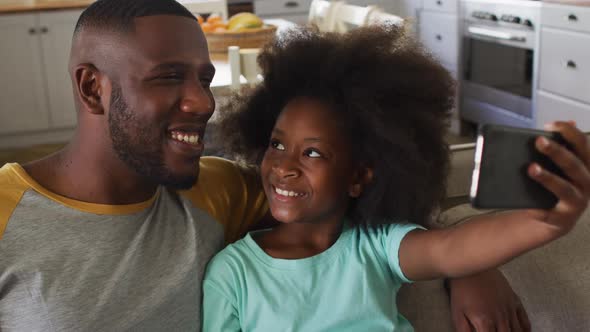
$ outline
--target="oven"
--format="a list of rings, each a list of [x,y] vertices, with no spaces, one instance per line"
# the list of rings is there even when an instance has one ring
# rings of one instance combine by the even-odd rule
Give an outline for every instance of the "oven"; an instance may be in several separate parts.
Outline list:
[[[535,84],[535,69],[538,36],[537,32],[540,13],[539,2],[519,0],[491,1],[480,0],[472,0],[462,2],[463,31],[462,36],[461,92],[460,114],[464,121],[479,124],[491,123],[523,127],[534,127],[533,111]]]

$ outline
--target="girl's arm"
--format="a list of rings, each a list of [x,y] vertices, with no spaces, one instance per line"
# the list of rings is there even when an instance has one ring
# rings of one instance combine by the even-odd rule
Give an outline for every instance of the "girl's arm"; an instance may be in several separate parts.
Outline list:
[[[529,175],[557,196],[559,201],[552,210],[522,210],[475,217],[472,221],[450,229],[427,231],[414,231],[408,234],[401,243],[399,254],[400,264],[405,276],[412,280],[430,279],[445,276],[457,277],[471,274],[503,264],[517,256],[554,240],[570,231],[587,206],[590,195],[590,151],[586,137],[570,123],[558,122],[551,129],[558,131],[575,147],[573,153],[557,144],[541,138],[537,138],[536,145],[538,150],[553,160],[564,172],[570,180],[559,178],[534,164],[529,167]]]

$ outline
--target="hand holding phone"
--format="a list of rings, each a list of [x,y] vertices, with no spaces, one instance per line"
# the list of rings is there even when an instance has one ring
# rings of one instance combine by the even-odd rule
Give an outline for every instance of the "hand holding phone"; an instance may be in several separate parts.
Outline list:
[[[538,136],[543,136],[572,150],[571,146],[559,133],[546,131],[495,125],[483,125],[480,129],[477,141],[475,160],[475,166],[472,177],[471,200],[473,206],[479,208],[504,208],[508,209],[529,208],[550,209],[557,203],[558,199],[556,195],[534,180],[526,173],[530,164],[534,162],[540,165],[546,170],[564,179],[568,178],[556,164],[549,158],[536,149],[535,142]]]

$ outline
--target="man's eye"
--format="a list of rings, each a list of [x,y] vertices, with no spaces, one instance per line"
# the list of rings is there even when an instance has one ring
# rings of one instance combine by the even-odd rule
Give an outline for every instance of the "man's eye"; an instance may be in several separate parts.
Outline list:
[[[323,156],[317,150],[313,149],[309,149],[305,151],[305,155],[311,158],[320,158]]]
[[[280,142],[275,140],[271,140],[270,142],[270,146],[274,149],[282,151],[286,150],[285,149],[285,147]]]
[[[167,80],[179,80],[183,79],[183,75],[179,73],[169,73],[159,76],[160,79]]]

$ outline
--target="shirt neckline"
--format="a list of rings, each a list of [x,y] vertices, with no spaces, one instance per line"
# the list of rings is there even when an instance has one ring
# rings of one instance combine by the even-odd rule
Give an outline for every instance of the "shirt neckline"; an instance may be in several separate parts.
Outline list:
[[[287,259],[275,258],[267,254],[258,244],[253,238],[252,235],[263,231],[265,230],[256,231],[247,233],[244,239],[246,246],[250,249],[257,259],[266,265],[274,268],[291,270],[302,269],[323,264],[331,261],[341,253],[348,238],[351,236],[352,228],[347,226],[345,222],[343,229],[335,243],[323,252],[310,257],[295,259]]]
[[[156,199],[160,195],[161,187],[160,185],[155,194],[149,199],[145,201],[131,204],[115,205],[102,204],[86,202],[73,199],[54,193],[44,187],[31,177],[21,165],[17,163],[10,163],[8,165],[16,174],[20,179],[38,193],[54,201],[70,208],[89,213],[108,215],[121,215],[137,213],[151,206]]]

